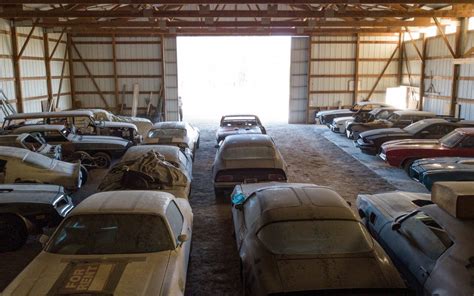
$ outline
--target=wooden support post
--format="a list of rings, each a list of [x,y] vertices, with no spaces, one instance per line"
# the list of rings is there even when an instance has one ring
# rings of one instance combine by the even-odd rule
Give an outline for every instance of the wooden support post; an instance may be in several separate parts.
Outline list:
[[[384,68],[378,77],[375,83],[369,93],[366,100],[370,100],[370,99],[376,88],[378,84],[382,78],[389,66],[391,62],[392,62],[395,55],[399,49],[399,45],[397,45],[397,46],[394,50],[391,56],[387,62]]]
[[[425,73],[426,63],[427,51],[428,39],[424,36],[426,35],[422,34],[422,58],[420,68],[420,73],[419,94],[419,103],[418,110],[422,111],[423,109],[424,100],[425,88]]]
[[[460,26],[457,30],[455,36],[455,48],[454,59],[461,58],[464,52],[465,48],[465,44],[467,32],[467,18],[460,18]],[[460,70],[461,64],[453,64],[453,70],[452,85],[450,106],[449,115],[452,116],[456,116],[456,108],[458,97],[459,82]]]
[[[76,101],[75,86],[74,64],[73,60],[72,47],[72,36],[68,34],[67,35],[67,53],[68,57],[69,75],[70,87],[71,99],[74,107],[79,107]]]
[[[46,77],[47,88],[48,102],[48,108],[50,108],[53,98],[52,88],[51,71],[51,67],[50,63],[52,56],[50,56],[49,45],[48,33],[44,32],[43,35],[44,56],[45,67]]]
[[[62,87],[64,76],[65,67],[66,61],[66,56],[67,52],[66,50],[64,51],[63,60],[61,74],[61,76],[59,84],[57,96],[55,104],[56,109],[57,108],[59,107],[59,103],[61,95]]]
[[[312,65],[312,36],[309,36],[308,40],[307,61],[307,102],[306,123],[312,123],[313,117],[312,119],[310,115],[311,97],[311,85]]]
[[[397,84],[398,86],[402,85],[403,79],[403,66],[404,54],[403,37],[403,33],[399,33],[399,46],[398,44],[399,50],[398,71]]]
[[[71,40],[71,44],[83,66],[92,82],[105,106],[106,110],[107,108],[108,110],[109,106],[102,92],[93,75],[87,65],[87,64],[82,57],[74,42],[72,41]]]
[[[14,77],[15,91],[17,110],[18,113],[24,113],[24,101],[22,93],[21,80],[21,76],[19,62],[18,48],[17,31],[15,26],[12,26],[10,31],[11,35],[12,57]]]
[[[353,105],[357,103],[358,99],[359,91],[359,68],[360,48],[360,36],[357,32],[356,36],[355,53],[354,76],[354,84],[353,101]]]
[[[161,100],[162,104],[161,106],[161,110],[159,110],[160,116],[160,120],[162,121],[166,121],[166,98],[165,77],[165,58],[164,39],[164,35],[161,35],[161,40],[160,44],[161,56],[162,59],[161,64],[161,69],[162,73],[161,78],[162,91]]]
[[[116,46],[116,37],[114,33],[112,36],[112,47],[113,67],[114,83],[115,103],[115,110],[117,113],[120,109],[119,104],[119,87],[118,80],[117,65]]]

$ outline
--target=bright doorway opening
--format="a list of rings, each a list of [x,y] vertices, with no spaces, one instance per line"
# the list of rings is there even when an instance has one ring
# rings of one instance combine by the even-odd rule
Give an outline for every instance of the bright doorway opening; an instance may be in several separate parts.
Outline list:
[[[289,86],[291,37],[275,37],[177,37],[179,95],[182,99],[183,105],[183,116],[185,121],[219,121],[222,115],[231,114],[256,114],[265,122],[287,122],[289,110]]]

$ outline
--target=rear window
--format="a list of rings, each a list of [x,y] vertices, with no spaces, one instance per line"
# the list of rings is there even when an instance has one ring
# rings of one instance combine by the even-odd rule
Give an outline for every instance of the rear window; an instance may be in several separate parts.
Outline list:
[[[440,143],[441,143],[445,146],[450,147],[454,147],[463,137],[463,135],[462,134],[455,131],[453,131],[440,139]]]
[[[154,129],[149,132],[148,135],[149,138],[170,137],[185,137],[186,135],[186,130],[182,129]]]
[[[252,147],[234,147],[225,149],[222,154],[222,158],[225,160],[250,159],[275,159],[275,151],[272,147],[262,146],[254,146]]]
[[[272,223],[264,226],[260,229],[257,235],[260,240],[271,253],[278,254],[296,255],[301,254],[336,254],[361,253],[371,251],[373,247],[373,242],[369,234],[362,224],[356,221],[340,220],[307,220],[303,221],[288,221]]]

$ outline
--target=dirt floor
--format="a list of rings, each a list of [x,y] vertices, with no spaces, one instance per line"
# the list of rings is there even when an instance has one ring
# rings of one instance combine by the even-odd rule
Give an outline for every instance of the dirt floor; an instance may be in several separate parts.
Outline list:
[[[211,174],[211,169],[215,153],[215,128],[217,124],[200,124],[201,136],[200,148],[197,152],[194,165],[192,190],[190,202],[194,213],[194,221],[192,251],[186,287],[186,295],[241,295],[238,255],[232,235],[232,227],[230,205],[227,200],[214,198]],[[298,125],[274,124],[267,126],[267,131],[274,139],[288,165],[290,182],[313,183],[332,187],[354,206],[357,193],[376,193],[395,189],[395,187],[326,138],[327,128],[313,125]],[[17,252],[0,254],[0,291],[34,258],[40,249],[39,244],[32,239],[27,245]],[[74,197],[78,201],[92,193],[105,172],[95,170],[90,177],[91,183]]]

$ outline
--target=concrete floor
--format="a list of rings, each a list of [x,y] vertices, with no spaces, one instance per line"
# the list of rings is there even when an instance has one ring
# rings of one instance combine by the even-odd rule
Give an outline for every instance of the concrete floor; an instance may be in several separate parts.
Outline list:
[[[267,128],[268,133],[273,137],[288,165],[290,182],[313,183],[332,187],[355,207],[355,199],[359,193],[376,193],[400,189],[417,192],[427,192],[422,186],[408,178],[403,171],[389,166],[376,157],[361,154],[353,145],[351,141],[342,136],[331,132],[324,126],[304,125],[270,124]],[[198,124],[201,134],[200,148],[197,152],[193,170],[193,182],[190,202],[194,213],[193,246],[188,273],[186,295],[241,295],[238,255],[232,235],[232,227],[230,205],[226,199],[214,199],[211,175],[211,168],[215,153],[215,130],[217,123],[211,124]],[[41,246],[33,238],[19,251],[0,254],[0,291],[39,253]],[[78,202],[94,192],[98,184],[106,172],[105,170],[91,171],[88,184],[73,197]]]

